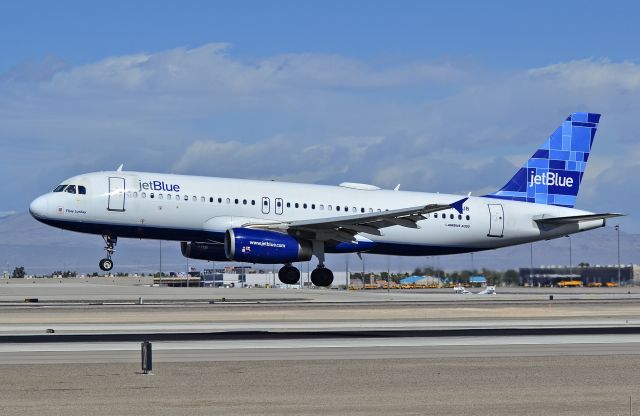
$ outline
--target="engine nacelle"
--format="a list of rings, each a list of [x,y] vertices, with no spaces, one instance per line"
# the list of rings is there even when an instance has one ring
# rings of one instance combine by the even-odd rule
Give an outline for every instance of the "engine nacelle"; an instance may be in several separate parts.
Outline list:
[[[311,259],[313,250],[311,242],[304,240],[299,240],[289,235],[271,231],[243,228],[233,228],[226,231],[224,244],[226,256],[231,260],[251,263],[272,264],[281,264],[302,261],[307,261]]]
[[[181,251],[184,257],[195,259],[213,261],[229,261],[225,253],[224,244],[214,244],[198,242],[181,242]]]

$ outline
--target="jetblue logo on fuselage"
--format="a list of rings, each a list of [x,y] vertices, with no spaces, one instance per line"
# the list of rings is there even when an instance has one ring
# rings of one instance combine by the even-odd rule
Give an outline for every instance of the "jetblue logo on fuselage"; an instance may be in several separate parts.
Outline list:
[[[167,183],[164,181],[154,180],[146,182],[139,181],[139,191],[145,190],[149,190],[171,192],[180,192],[180,185]]]
[[[533,187],[535,183],[536,184],[541,184],[551,186],[569,187],[569,188],[573,186],[574,180],[572,177],[564,177],[554,172],[544,172],[541,174],[536,174],[535,170],[532,170],[529,181],[529,187]]]

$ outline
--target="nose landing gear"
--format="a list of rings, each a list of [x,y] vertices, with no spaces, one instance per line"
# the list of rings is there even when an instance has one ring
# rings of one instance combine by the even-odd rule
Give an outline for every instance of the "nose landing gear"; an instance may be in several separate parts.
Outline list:
[[[117,243],[117,236],[103,235],[103,239],[106,245],[104,248],[107,254],[106,258],[101,259],[99,263],[100,269],[104,271],[108,271],[112,270],[113,266],[113,262],[111,258],[115,251],[115,246]]]

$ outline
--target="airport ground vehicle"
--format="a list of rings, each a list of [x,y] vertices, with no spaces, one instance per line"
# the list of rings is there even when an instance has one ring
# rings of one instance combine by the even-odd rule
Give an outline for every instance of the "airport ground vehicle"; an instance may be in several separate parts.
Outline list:
[[[583,286],[583,282],[579,280],[563,280],[558,283],[558,287],[581,287]]]

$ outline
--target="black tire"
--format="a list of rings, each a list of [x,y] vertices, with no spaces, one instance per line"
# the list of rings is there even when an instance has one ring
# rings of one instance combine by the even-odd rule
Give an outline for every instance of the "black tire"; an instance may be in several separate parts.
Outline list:
[[[317,267],[311,274],[311,279],[312,283],[316,286],[325,287],[331,286],[334,279],[333,273],[330,269],[323,267]]]
[[[300,278],[300,271],[295,266],[285,265],[279,270],[278,275],[280,281],[284,284],[292,285],[297,284]]]
[[[113,266],[113,263],[111,259],[105,258],[100,260],[99,265],[100,269],[104,271],[108,271],[112,270]]]

